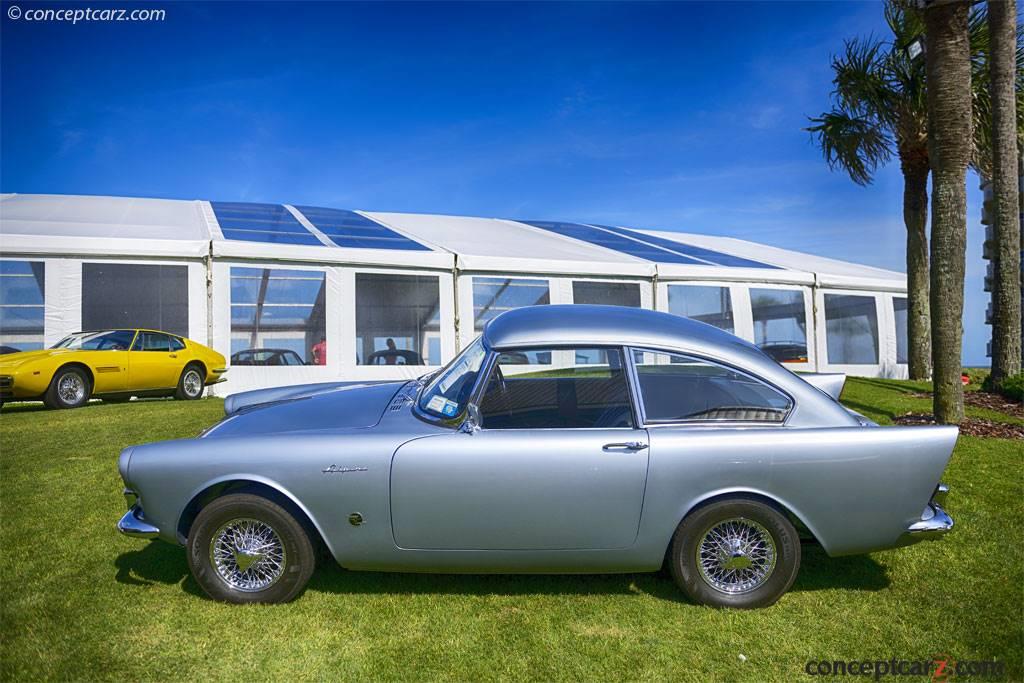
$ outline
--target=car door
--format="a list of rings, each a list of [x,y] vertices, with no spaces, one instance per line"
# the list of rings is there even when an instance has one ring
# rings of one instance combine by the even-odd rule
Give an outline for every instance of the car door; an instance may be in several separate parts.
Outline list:
[[[169,335],[157,332],[140,331],[130,352],[129,371],[129,388],[140,391],[172,388],[176,386],[185,362],[184,351],[172,349],[172,340]]]
[[[410,441],[395,451],[391,473],[392,526],[396,544],[401,548],[460,550],[548,550],[625,548],[635,543],[640,520],[648,462],[647,432],[635,426],[631,394],[620,351],[603,349],[597,355],[561,349],[528,355],[537,364],[495,363],[480,402],[481,429],[472,433],[456,432]],[[579,367],[576,358],[607,361]]]

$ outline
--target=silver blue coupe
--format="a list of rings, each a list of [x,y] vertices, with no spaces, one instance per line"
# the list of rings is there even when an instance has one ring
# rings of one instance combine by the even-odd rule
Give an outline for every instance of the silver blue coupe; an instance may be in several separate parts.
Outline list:
[[[347,569],[418,572],[588,573],[653,572],[667,564],[680,588],[692,601],[719,607],[769,606],[788,590],[799,569],[802,542],[816,542],[831,556],[865,553],[941,536],[954,525],[941,506],[946,489],[939,481],[957,439],[956,427],[882,428],[837,403],[843,375],[796,375],[744,340],[707,325],[664,313],[619,307],[549,305],[512,310],[495,317],[476,340],[442,370],[415,381],[373,384],[336,383],[260,390],[228,397],[225,419],[196,438],[127,448],[118,461],[129,509],[118,525],[123,534],[185,544],[193,577],[212,598],[234,602],[283,602],[295,598],[308,582],[322,548]]]

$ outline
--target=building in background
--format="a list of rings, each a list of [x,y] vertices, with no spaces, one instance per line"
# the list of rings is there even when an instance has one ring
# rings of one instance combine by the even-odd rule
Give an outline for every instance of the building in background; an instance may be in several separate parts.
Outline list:
[[[985,228],[985,240],[983,246],[983,258],[988,261],[984,283],[984,291],[993,294],[994,265],[993,261],[994,253],[993,206],[993,192],[992,183],[983,177],[979,187],[983,192],[982,216],[981,221]],[[1021,248],[1020,267],[1024,273],[1024,155],[1019,162],[1019,187],[1020,207]],[[991,295],[986,312],[986,324],[991,326],[993,321],[993,301]],[[986,355],[991,359],[992,351],[991,337],[986,346]],[[1024,308],[1024,279],[1022,279],[1021,301]],[[1024,336],[1024,318],[1022,318],[1022,336]]]
[[[729,238],[578,223],[355,211],[311,206],[111,197],[9,194],[0,196],[0,344],[25,349],[48,347],[70,332],[119,326],[158,328],[193,338],[236,360],[218,394],[261,387],[313,382],[415,378],[446,363],[499,312],[532,304],[611,304],[642,307],[692,317],[744,338],[795,370],[839,372],[865,376],[906,377],[906,280],[904,274]],[[271,367],[258,359],[277,359]]]

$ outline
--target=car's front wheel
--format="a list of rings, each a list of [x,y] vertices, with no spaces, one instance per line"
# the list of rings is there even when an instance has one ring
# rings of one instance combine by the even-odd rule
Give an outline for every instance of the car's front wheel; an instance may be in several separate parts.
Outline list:
[[[672,541],[670,560],[673,577],[690,599],[697,603],[717,607],[754,608],[772,605],[790,588],[798,572],[800,561],[800,539],[791,522],[778,509],[757,500],[746,498],[733,498],[712,503],[687,516],[679,526]]]
[[[91,383],[85,371],[78,367],[61,367],[54,376],[44,396],[44,403],[50,408],[76,408],[87,403],[91,393]]]
[[[262,497],[246,494],[233,494],[215,500],[204,508],[195,520],[188,538],[188,554],[190,570],[202,589],[213,599],[235,603],[283,603],[294,599],[305,587],[315,567],[316,557],[311,541],[300,523],[282,507]]]

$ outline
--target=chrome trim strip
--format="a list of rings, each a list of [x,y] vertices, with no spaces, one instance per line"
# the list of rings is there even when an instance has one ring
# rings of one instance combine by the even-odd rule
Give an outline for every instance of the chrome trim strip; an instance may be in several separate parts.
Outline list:
[[[120,520],[117,525],[118,530],[123,534],[138,538],[154,538],[159,535],[160,530],[156,527],[149,524],[144,521],[144,515],[141,508],[136,504],[129,510],[125,514]]]

